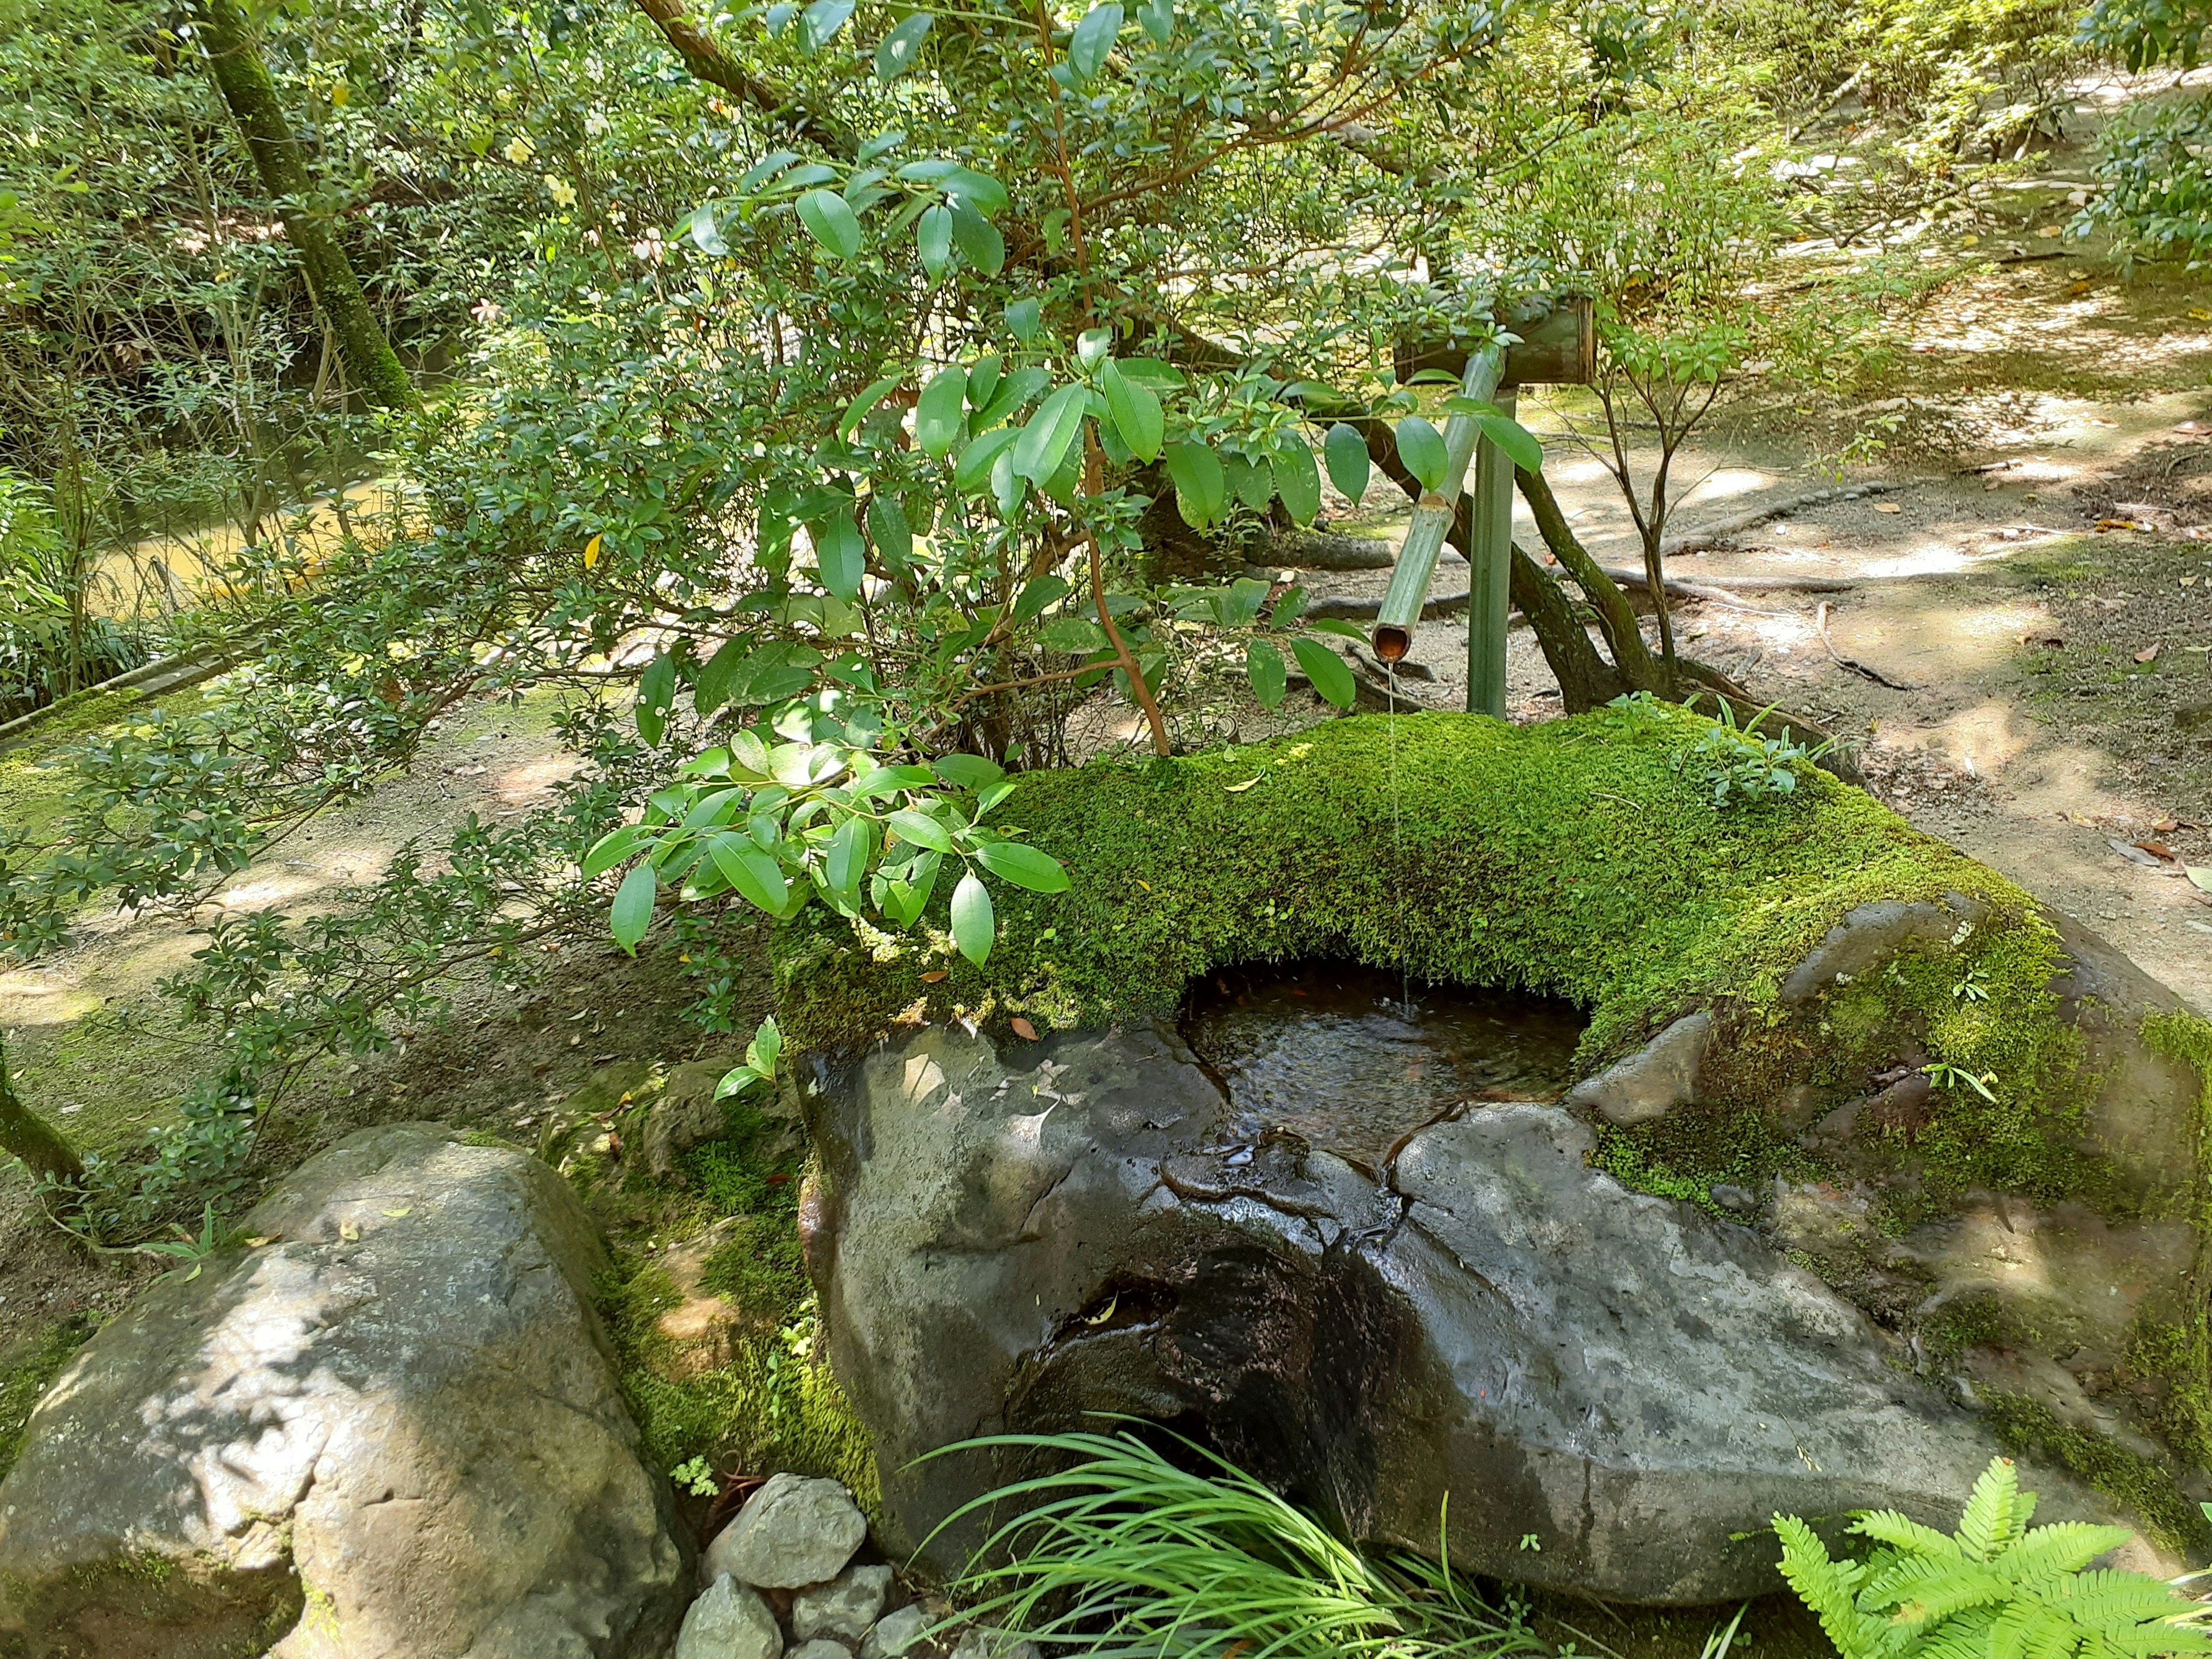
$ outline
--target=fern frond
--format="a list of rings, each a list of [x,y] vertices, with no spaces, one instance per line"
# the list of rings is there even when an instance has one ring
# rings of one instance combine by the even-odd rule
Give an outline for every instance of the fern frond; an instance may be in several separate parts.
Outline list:
[[[1892,1618],[1896,1622],[1929,1626],[1976,1607],[1998,1607],[2014,1599],[2014,1585],[2003,1573],[1985,1564],[1960,1562],[1949,1564],[1950,1571],[1914,1589],[1910,1600],[1903,1601]]]
[[[1859,1593],[1857,1604],[1863,1612],[1879,1612],[1918,1596],[1926,1588],[1941,1583],[1967,1565],[1956,1556],[1948,1559],[1892,1555],[1887,1565],[1870,1572]]]
[[[2163,1620],[2188,1612],[2190,1606],[2173,1595],[2161,1582],[2137,1573],[2113,1569],[2064,1577],[2063,1580],[2042,1592],[2042,1599],[2084,1626],[2108,1632],[2123,1632],[2148,1622]]]
[[[2054,1572],[2077,1572],[2099,1556],[2130,1540],[2135,1534],[2128,1528],[2082,1522],[2062,1522],[2035,1528],[2025,1534],[2002,1558],[2006,1569],[2022,1580],[2039,1578]]]
[[[1988,1650],[1989,1659],[2067,1659],[2079,1644],[2079,1629],[2065,1616],[2032,1601],[2014,1601],[2002,1607],[1990,1628]]]
[[[2013,1541],[2018,1534],[2018,1472],[2011,1460],[1996,1457],[1977,1480],[1955,1537],[1964,1553],[1971,1559],[1985,1561]]]
[[[1871,1538],[1903,1553],[1956,1560],[1961,1557],[1960,1545],[1955,1539],[1892,1510],[1863,1512],[1848,1528],[1850,1532]]]
[[[1945,1621],[1928,1635],[1921,1645],[1913,1650],[1912,1659],[1989,1659],[1989,1632],[1996,1619],[1996,1610],[1985,1607],[1973,1609]]]
[[[1866,1571],[1859,1563],[1832,1560],[1824,1543],[1801,1518],[1777,1515],[1772,1522],[1784,1550],[1778,1570],[1802,1602],[1818,1616],[1824,1632],[1844,1659],[1864,1659],[1883,1647],[1882,1621],[1867,1617],[1858,1610],[1855,1595]]]

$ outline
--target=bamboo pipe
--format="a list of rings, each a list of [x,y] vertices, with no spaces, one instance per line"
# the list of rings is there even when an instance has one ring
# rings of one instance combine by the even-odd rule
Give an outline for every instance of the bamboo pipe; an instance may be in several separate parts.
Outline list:
[[[1441,550],[1453,523],[1456,502],[1480,432],[1475,418],[1455,413],[1447,419],[1443,430],[1447,455],[1445,475],[1438,489],[1424,493],[1417,503],[1370,636],[1377,657],[1386,663],[1395,663],[1407,654]],[[1477,402],[1489,402],[1495,395],[1504,360],[1504,347],[1494,342],[1468,356],[1461,386],[1462,394]]]

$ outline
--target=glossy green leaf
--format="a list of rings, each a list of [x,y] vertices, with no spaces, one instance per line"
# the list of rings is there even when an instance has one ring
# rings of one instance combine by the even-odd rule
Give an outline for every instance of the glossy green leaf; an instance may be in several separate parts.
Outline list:
[[[1228,480],[1220,459],[1206,444],[1194,441],[1183,441],[1167,446],[1164,453],[1169,473],[1176,490],[1179,512],[1191,527],[1204,530],[1219,517],[1227,501]]]
[[[1100,372],[1100,383],[1114,426],[1133,456],[1148,462],[1158,459],[1164,439],[1164,417],[1158,397],[1148,387],[1128,380],[1117,362],[1109,358]]]
[[[951,849],[951,838],[944,825],[930,815],[911,809],[899,809],[887,814],[887,827],[902,840],[927,849],[943,853]]]
[[[708,854],[725,878],[747,902],[772,916],[781,916],[788,904],[790,891],[778,860],[756,845],[749,836],[732,831],[715,836],[708,843]]]
[[[965,872],[954,890],[951,907],[951,932],[957,947],[975,966],[982,967],[991,951],[995,933],[995,918],[991,898],[983,884],[972,872]]]
[[[855,0],[812,0],[801,15],[800,22],[801,39],[805,50],[812,52],[829,44],[842,29],[855,10]]]
[[[879,43],[874,57],[874,71],[879,82],[887,83],[911,70],[919,58],[921,46],[933,22],[933,15],[920,11],[906,18]]]
[[[879,493],[872,498],[866,515],[869,538],[877,549],[879,560],[885,568],[901,573],[911,566],[915,538],[901,503],[895,496]]]
[[[814,540],[818,576],[823,588],[837,598],[851,604],[858,596],[865,570],[866,544],[850,510],[842,510],[809,527]]]
[[[943,205],[933,205],[926,210],[917,224],[917,251],[927,276],[933,283],[941,281],[952,262],[954,224],[951,210]]]
[[[1146,3],[1139,6],[1138,15],[1140,25],[1156,45],[1165,46],[1172,41],[1176,27],[1176,18],[1172,0],[1146,0]]]
[[[968,388],[968,372],[956,365],[939,371],[926,384],[917,401],[915,429],[917,446],[929,457],[940,459],[957,444],[965,429],[964,402]]]
[[[962,252],[984,276],[996,276],[1005,264],[1005,242],[1000,232],[982,214],[964,200],[956,199],[951,205],[953,238]]]
[[[832,892],[842,897],[856,894],[872,847],[872,825],[870,820],[857,814],[846,817],[832,836],[823,866],[823,880]]]
[[[981,432],[1011,416],[1016,410],[1050,384],[1051,374],[1040,366],[1022,368],[1002,377],[987,403],[970,418],[970,429]],[[975,397],[971,374],[971,404]]]
[[[1540,472],[1545,456],[1540,441],[1516,421],[1502,415],[1480,417],[1480,423],[1484,436],[1503,452],[1516,468],[1533,472]]]
[[[1079,81],[1090,81],[1102,70],[1124,22],[1125,14],[1121,5],[1109,3],[1095,6],[1074,27],[1068,47],[1069,68]]]
[[[610,923],[613,938],[625,951],[634,956],[636,945],[642,940],[650,927],[659,887],[659,875],[649,862],[641,862],[631,868],[618,888],[611,908]]]
[[[1042,485],[1057,472],[1081,431],[1087,404],[1087,389],[1077,385],[1063,387],[1048,396],[1024,428],[1012,453],[1012,472]]]
[[[1040,331],[1042,313],[1042,301],[1032,296],[1011,301],[1005,308],[1005,316],[1009,327],[1018,339],[1024,344],[1033,343]]]
[[[650,744],[658,744],[665,729],[667,714],[673,700],[676,679],[674,660],[665,653],[656,656],[641,676],[635,713],[635,722],[641,736]]]
[[[954,486],[963,494],[975,494],[987,487],[997,460],[1012,447],[1022,434],[1019,428],[1000,428],[984,433],[964,449],[954,465]]]
[[[1032,619],[1051,605],[1066,596],[1072,590],[1069,583],[1059,575],[1048,574],[1026,583],[1018,598],[1014,610],[1014,620],[1018,624]]]
[[[1444,482],[1449,459],[1444,438],[1433,424],[1419,415],[1408,415],[1401,418],[1395,429],[1399,458],[1425,491],[1438,491]]]
[[[799,197],[797,204],[798,214],[810,234],[821,246],[840,260],[850,260],[857,256],[864,246],[865,237],[852,209],[841,196],[825,189],[814,189]]]
[[[932,770],[945,783],[957,788],[979,789],[1000,780],[1005,775],[1003,768],[987,758],[972,755],[956,753],[939,757],[929,763]]]
[[[986,843],[975,849],[977,860],[994,874],[1030,890],[1049,893],[1068,890],[1070,883],[1066,872],[1056,858],[1025,843],[1010,841]]]
[[[871,384],[848,407],[837,428],[837,434],[841,441],[848,441],[869,412],[901,383],[904,377],[902,372],[884,377]]]
[[[1000,380],[1001,359],[997,353],[985,353],[969,368],[969,397],[971,406],[980,411],[990,406]]]
[[[636,826],[625,826],[601,837],[588,850],[580,866],[583,877],[587,879],[594,878],[623,861],[635,851],[649,833]]]
[[[955,167],[939,180],[939,186],[957,203],[964,202],[987,217],[994,216],[1008,209],[1011,198],[1006,186],[995,177],[963,167]]]
[[[702,206],[687,216],[681,234],[686,235],[702,252],[713,257],[730,257],[732,251],[720,233],[713,210],[708,206]]]
[[[1264,465],[1256,464],[1240,453],[1226,451],[1221,458],[1230,487],[1239,501],[1255,513],[1265,511],[1273,495],[1273,485],[1271,470]]]
[[[1287,667],[1279,650],[1267,641],[1255,640],[1249,642],[1245,650],[1248,678],[1256,698],[1266,708],[1272,710],[1279,705],[1286,693]]]
[[[1292,653],[1316,690],[1328,702],[1339,708],[1350,708],[1356,700],[1357,691],[1353,674],[1340,655],[1316,638],[1301,637],[1292,641]]]
[[[1274,489],[1294,523],[1310,526],[1321,509],[1320,473],[1312,451],[1302,435],[1293,429],[1278,434],[1279,449],[1270,460]]]
[[[1358,429],[1340,421],[1330,426],[1324,438],[1324,455],[1330,480],[1339,492],[1356,505],[1363,496],[1370,477],[1371,462],[1367,446]]]

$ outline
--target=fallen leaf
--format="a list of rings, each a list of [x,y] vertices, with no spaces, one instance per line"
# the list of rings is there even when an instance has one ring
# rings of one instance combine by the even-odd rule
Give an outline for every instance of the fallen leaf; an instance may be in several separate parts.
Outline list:
[[[1875,503],[1874,510],[1881,513],[1893,514],[1901,513],[1901,507],[1899,503],[1884,501]]]
[[[361,1231],[356,1224],[349,1222],[340,1224],[339,1233],[341,1239],[349,1242],[358,1242]]]
[[[2203,321],[2212,321],[2212,312],[2202,309],[2191,309],[2187,314],[2191,319]],[[2192,428],[2194,423],[2190,423]]]
[[[1037,1040],[1037,1032],[1032,1024],[1026,1018],[1016,1016],[1010,1022],[1011,1027],[1017,1035],[1028,1041],[1034,1042]]]
[[[2191,883],[2203,892],[2212,893],[2212,866],[2186,866],[2186,874]]]
[[[2148,664],[2153,662],[2158,658],[2160,647],[2154,643],[2134,654],[2134,660],[2139,664]]]
[[[2154,831],[2161,834],[2171,833],[2179,828],[2179,821],[2172,817],[2163,817],[2154,822],[2153,828]]]
[[[411,1214],[411,1206],[404,1206],[398,1208],[383,1210],[382,1213],[386,1218],[403,1218]]]
[[[2063,235],[2063,227],[2057,225],[2049,225],[2039,228],[2035,233],[2039,237],[2047,239],[2056,239]]]
[[[1261,774],[1239,784],[1226,787],[1224,793],[1241,793],[1255,787],[1263,780],[1265,775]]]
[[[948,970],[934,970],[921,975],[923,983],[934,983],[941,981],[948,976]]]
[[[276,1236],[249,1237],[245,1242],[252,1248],[258,1249],[276,1242]]]
[[[2141,849],[2133,843],[2115,838],[2108,838],[2108,846],[2122,857],[2136,865],[2154,868],[2160,867],[2162,861]]]
[[[2172,860],[2175,856],[2170,848],[2162,842],[2139,841],[2133,844],[2142,850],[2151,854],[2162,860]]]
[[[2194,575],[2178,578],[2178,585],[2185,589],[2196,586],[2199,579]]]

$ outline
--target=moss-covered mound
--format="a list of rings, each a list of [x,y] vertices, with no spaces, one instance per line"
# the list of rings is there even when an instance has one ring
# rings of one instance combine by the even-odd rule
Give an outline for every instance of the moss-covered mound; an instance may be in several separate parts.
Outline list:
[[[980,970],[953,952],[939,917],[914,935],[893,938],[814,908],[779,941],[778,1004],[787,1032],[806,1047],[859,1039],[919,1014],[1070,1028],[1173,1012],[1189,979],[1220,963],[1340,956],[1461,984],[1519,987],[1573,999],[1591,1014],[1581,1059],[1593,1068],[1691,1006],[1771,1006],[1782,979],[1852,907],[1869,900],[1972,896],[1991,908],[1968,959],[1988,994],[1962,1006],[1946,994],[1937,1054],[1976,1069],[2020,1064],[2021,997],[2041,999],[2057,945],[2027,895],[1993,872],[1913,829],[1867,796],[1801,763],[1791,791],[1717,808],[1698,749],[1712,723],[1677,710],[1631,707],[1526,727],[1457,714],[1344,718],[1285,740],[1178,759],[1027,775],[1003,811],[1006,824],[1064,861],[1073,890],[1046,897],[1000,886],[1000,939]]]

